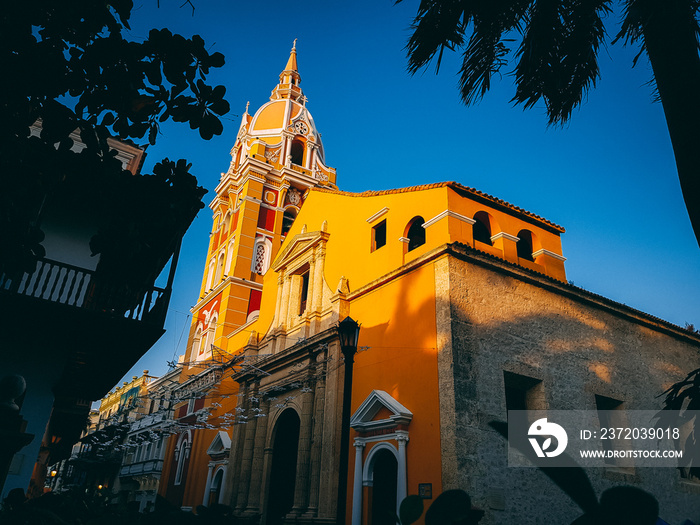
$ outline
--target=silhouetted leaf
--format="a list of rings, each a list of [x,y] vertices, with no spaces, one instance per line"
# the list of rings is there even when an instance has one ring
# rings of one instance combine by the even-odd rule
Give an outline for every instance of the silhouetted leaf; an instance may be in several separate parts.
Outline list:
[[[419,519],[423,512],[424,507],[423,504],[423,500],[420,496],[414,495],[408,495],[401,503],[399,509],[399,516],[401,525],[410,525]]]

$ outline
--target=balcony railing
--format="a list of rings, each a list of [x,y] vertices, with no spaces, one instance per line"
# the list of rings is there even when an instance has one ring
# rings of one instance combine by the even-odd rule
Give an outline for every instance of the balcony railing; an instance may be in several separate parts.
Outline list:
[[[139,475],[144,475],[162,472],[163,466],[163,459],[151,459],[136,463],[123,465],[120,470],[120,477],[125,477]]]
[[[3,273],[0,274],[0,291],[41,299],[51,302],[78,308],[102,312],[121,317],[138,320],[143,320],[149,317],[164,315],[168,299],[165,289],[154,287],[137,290],[125,285],[120,285],[96,275],[95,271],[48,259],[40,259],[34,271],[30,273],[25,273],[18,279]],[[156,323],[162,319],[153,319]]]

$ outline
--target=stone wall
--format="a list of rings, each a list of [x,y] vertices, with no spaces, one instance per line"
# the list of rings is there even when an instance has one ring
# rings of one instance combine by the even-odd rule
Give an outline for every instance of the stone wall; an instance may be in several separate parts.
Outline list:
[[[656,410],[662,405],[658,394],[699,366],[700,339],[683,330],[574,287],[483,257],[465,248],[435,261],[441,402],[441,416],[444,489],[461,487],[471,494],[474,504],[487,512],[480,525],[503,523],[570,523],[582,513],[565,494],[537,469],[507,467],[506,442],[487,425],[492,420],[506,421],[504,371],[540,380],[538,407],[554,410],[596,410],[596,395],[619,399],[627,410]],[[613,467],[586,470],[598,495],[613,485],[634,484],[658,497],[662,517],[673,524],[688,518],[700,522],[700,484],[681,479],[678,469],[666,468],[617,469]]]

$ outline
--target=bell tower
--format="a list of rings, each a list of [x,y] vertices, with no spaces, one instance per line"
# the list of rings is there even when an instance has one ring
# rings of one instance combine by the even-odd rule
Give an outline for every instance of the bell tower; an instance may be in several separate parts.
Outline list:
[[[213,212],[213,225],[199,299],[192,310],[193,318],[186,361],[192,363],[212,358],[212,344],[222,349],[226,343],[226,336],[255,319],[261,302],[263,276],[267,272],[304,201],[307,190],[315,185],[336,188],[336,171],[325,164],[324,152],[321,136],[307,107],[307,100],[300,86],[301,79],[297,66],[296,39],[286,65],[267,103],[251,115],[246,107],[231,154],[232,159],[227,172],[223,173],[210,206]]]

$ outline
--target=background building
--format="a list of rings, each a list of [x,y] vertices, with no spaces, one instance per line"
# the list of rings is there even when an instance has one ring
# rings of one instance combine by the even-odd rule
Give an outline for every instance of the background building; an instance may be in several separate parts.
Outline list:
[[[31,496],[42,494],[47,466],[67,457],[84,428],[91,401],[100,398],[155,342],[162,334],[182,237],[199,209],[203,190],[194,184],[183,193],[178,193],[183,177],[176,185],[157,177],[144,177],[138,174],[145,153],[132,145],[108,139],[124,169],[134,173],[133,177],[95,177],[60,185],[48,195],[35,194],[42,204],[35,219],[45,234],[42,244],[46,252],[31,270],[0,273],[0,307],[5,314],[0,321],[0,331],[3,335],[3,374],[23,376],[27,388],[20,398],[21,414],[28,421],[24,433],[33,436],[31,443],[19,451],[4,449],[10,456],[3,494],[14,488],[28,489]],[[155,286],[156,280],[169,263],[169,272],[164,287]],[[83,146],[77,133],[72,137],[77,151]],[[41,129],[36,125],[31,130],[36,136]]]

